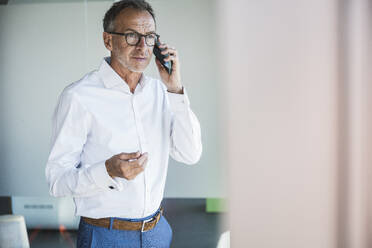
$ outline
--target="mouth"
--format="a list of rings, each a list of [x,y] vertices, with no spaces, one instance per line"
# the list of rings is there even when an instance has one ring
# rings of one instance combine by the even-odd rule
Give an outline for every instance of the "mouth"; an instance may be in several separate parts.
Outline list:
[[[148,58],[144,57],[132,57],[136,60],[140,61],[144,61]]]

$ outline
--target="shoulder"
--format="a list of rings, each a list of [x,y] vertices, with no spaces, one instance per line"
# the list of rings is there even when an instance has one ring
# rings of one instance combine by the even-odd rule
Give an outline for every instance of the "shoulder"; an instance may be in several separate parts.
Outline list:
[[[91,89],[102,88],[103,88],[103,84],[96,70],[90,72],[85,75],[80,79],[68,85],[62,90],[61,97],[64,98],[71,99],[69,100],[83,98]]]

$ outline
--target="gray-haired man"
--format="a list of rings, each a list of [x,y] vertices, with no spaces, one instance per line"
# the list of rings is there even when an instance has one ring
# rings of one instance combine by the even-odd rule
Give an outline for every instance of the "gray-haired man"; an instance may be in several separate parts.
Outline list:
[[[169,247],[172,239],[172,230],[162,213],[161,206],[168,165],[169,154],[178,161],[188,164],[194,164],[200,159],[202,148],[199,122],[191,110],[186,91],[181,82],[180,69],[177,50],[165,44],[161,44],[156,33],[155,17],[151,7],[146,1],[124,0],[113,4],[104,17],[103,41],[111,56],[103,59],[100,68],[89,73],[80,80],[66,87],[60,96],[53,118],[53,127],[52,146],[46,169],[46,175],[52,196],[73,196],[76,207],[76,215],[81,216],[78,234],[78,247]],[[173,62],[171,74],[156,60],[161,80],[150,78],[143,74],[151,59],[155,42],[159,42],[164,54],[168,54],[165,60]]]

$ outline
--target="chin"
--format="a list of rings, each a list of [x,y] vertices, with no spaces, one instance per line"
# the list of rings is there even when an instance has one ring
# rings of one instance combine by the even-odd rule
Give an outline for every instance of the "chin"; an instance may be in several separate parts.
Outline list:
[[[145,70],[148,66],[149,63],[145,64],[147,65],[141,64],[143,65],[128,65],[128,67],[127,67],[130,71],[137,72],[141,72],[145,71]]]
[[[145,71],[146,67],[145,68],[131,67],[127,67],[127,69],[133,72],[136,72],[141,73]]]
[[[135,65],[127,63],[126,64],[123,60],[119,59],[118,58],[119,63],[124,67],[128,69],[129,71],[133,72],[142,73],[147,67],[149,63],[148,63],[145,65]]]

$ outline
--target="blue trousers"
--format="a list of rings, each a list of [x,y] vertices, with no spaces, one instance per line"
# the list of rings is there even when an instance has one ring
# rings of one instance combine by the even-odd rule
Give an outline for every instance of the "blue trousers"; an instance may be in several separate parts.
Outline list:
[[[119,230],[95,226],[87,223],[80,219],[77,240],[77,248],[108,248],[112,247],[119,248],[169,248],[172,240],[172,229],[165,217],[161,214],[160,220],[154,228],[146,232],[125,230]],[[116,219],[131,221],[141,221],[151,219],[159,210],[152,215],[142,218],[137,219],[115,218],[111,218],[111,220]]]

